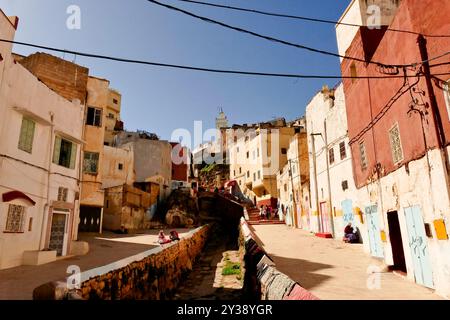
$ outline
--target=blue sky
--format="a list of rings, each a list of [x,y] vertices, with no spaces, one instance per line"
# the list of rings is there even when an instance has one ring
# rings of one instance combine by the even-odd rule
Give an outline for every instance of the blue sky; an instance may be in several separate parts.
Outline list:
[[[316,54],[270,42],[204,22],[155,5],[144,0],[0,0],[0,7],[8,15],[16,15],[21,18],[16,40],[80,51],[128,58],[215,68],[284,73],[340,75],[339,59]],[[214,74],[125,64],[77,57],[75,62],[90,68],[92,75],[109,79],[112,87],[117,89],[123,94],[122,115],[126,128],[130,130],[142,129],[157,133],[164,139],[169,139],[174,129],[183,128],[193,131],[194,120],[202,120],[205,129],[214,127],[214,120],[220,106],[224,109],[231,123],[250,123],[284,117],[289,120],[303,115],[307,103],[324,84],[334,86],[337,81],[270,78]],[[184,3],[174,0],[160,0],[199,14],[257,32],[329,51],[337,52],[334,26],[272,17],[267,17]],[[338,20],[351,0],[322,0],[318,1],[302,0],[203,0],[225,4],[248,7],[268,11]],[[67,7],[74,4],[81,8],[81,30],[70,30],[66,27]],[[36,50],[15,46],[15,52],[28,55]],[[66,59],[73,60],[73,56],[66,55]]]

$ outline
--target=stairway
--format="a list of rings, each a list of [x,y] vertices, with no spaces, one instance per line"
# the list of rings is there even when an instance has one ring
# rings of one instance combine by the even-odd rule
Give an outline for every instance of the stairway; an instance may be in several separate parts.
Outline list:
[[[247,210],[248,218],[248,223],[251,225],[276,225],[285,224],[284,222],[279,220],[279,218],[273,218],[269,219],[269,220],[265,218],[261,219],[260,217],[260,213],[259,209],[255,208],[250,208],[248,209]]]

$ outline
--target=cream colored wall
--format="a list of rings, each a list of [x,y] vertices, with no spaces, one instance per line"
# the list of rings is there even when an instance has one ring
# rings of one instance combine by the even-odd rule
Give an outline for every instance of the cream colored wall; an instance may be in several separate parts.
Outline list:
[[[22,265],[23,251],[43,249],[45,242],[40,247],[41,239],[45,241],[49,214],[47,204],[48,169],[52,158],[53,144],[50,113],[54,113],[54,128],[75,140],[81,140],[82,132],[83,106],[77,103],[70,102],[59,96],[47,87],[19,64],[14,64],[11,53],[11,46],[0,43],[0,51],[4,59],[0,64],[1,76],[0,93],[0,136],[9,138],[0,141],[0,194],[16,190],[25,193],[36,202],[35,206],[30,206],[25,203],[21,203],[29,206],[26,213],[24,234],[10,234],[2,232],[5,229],[9,203],[3,203],[0,196],[0,269]],[[71,170],[51,163],[49,202],[57,201],[58,187],[65,187],[69,189],[68,202],[76,205],[75,193],[79,191],[78,183],[79,173],[79,166]],[[23,113],[36,121],[36,125],[32,153],[27,153],[18,149],[18,144]],[[0,38],[13,39],[14,32],[10,23],[0,13]],[[73,214],[75,224],[78,217],[78,209]],[[32,218],[31,231],[29,231],[30,218]],[[76,229],[71,237],[76,239]],[[77,152],[80,153],[80,145]]]
[[[353,0],[349,5],[338,22],[342,23],[367,26],[369,18],[373,17],[373,12],[369,12],[368,8],[372,5],[376,5],[380,8],[381,16],[381,26],[389,26],[394,18],[398,6],[391,0]],[[336,34],[339,53],[341,56],[345,56],[347,51],[359,29],[359,27],[338,24],[336,27]]]
[[[102,122],[100,127],[85,125],[84,128],[84,139],[86,143],[84,146],[84,152],[94,152],[99,153],[98,173],[96,175],[83,173],[83,180],[81,196],[81,205],[103,207],[104,199],[104,193],[102,189],[103,155],[104,140],[105,134],[106,112],[109,99],[109,82],[106,80],[90,77],[89,76],[87,88],[88,91],[87,106],[102,109]]]
[[[116,121],[120,121],[121,103],[122,98],[120,93],[114,90],[109,89],[108,99],[108,103],[105,116],[106,121],[105,126],[105,142],[112,146],[114,139],[114,130],[116,123]],[[115,118],[110,118],[108,114],[113,114]],[[116,104],[114,104],[114,98],[119,102]]]
[[[135,180],[134,164],[134,160],[133,153],[131,149],[126,147],[122,148],[116,148],[105,146],[104,149],[104,162],[102,167],[103,169],[102,176],[103,174],[103,189],[117,186],[125,184],[132,185]],[[119,164],[123,164],[123,169],[119,171]]]
[[[236,143],[232,138],[227,137],[229,152],[231,152],[230,161],[230,175],[232,180],[238,181],[241,189],[248,198],[253,201],[256,196],[256,202],[272,198],[277,198],[277,173],[287,162],[287,155],[281,154],[281,148],[289,149],[290,138],[294,135],[294,128],[276,128],[269,132],[264,129],[258,130],[251,129],[246,133],[253,132],[246,141],[245,136],[240,137]],[[242,168],[242,174],[239,173],[239,168]],[[247,159],[247,152],[250,154]],[[257,176],[260,172],[260,178]],[[239,147],[239,152],[236,151]],[[246,175],[249,171],[249,176]]]

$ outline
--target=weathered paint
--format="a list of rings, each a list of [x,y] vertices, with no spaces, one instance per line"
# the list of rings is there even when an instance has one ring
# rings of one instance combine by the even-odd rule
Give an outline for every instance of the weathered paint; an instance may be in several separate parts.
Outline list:
[[[51,113],[53,116],[54,129],[78,145],[77,150],[77,160],[80,159],[82,130],[83,126],[83,106],[77,101],[71,102],[55,93],[20,64],[14,61],[11,51],[11,44],[0,43],[0,52],[3,58],[0,62],[0,136],[5,138],[0,141],[0,269],[14,267],[22,264],[24,251],[38,251],[47,247],[53,211],[57,209],[67,209],[69,213],[65,241],[65,252],[70,252],[70,241],[77,238],[78,206],[76,195],[79,190],[79,166],[77,161],[74,169],[68,169],[52,163],[53,141]],[[23,233],[5,233],[9,204],[24,205],[26,209]],[[29,117],[36,123],[32,150],[31,154],[18,149],[18,144],[23,116]],[[0,38],[13,40],[15,28],[0,9]],[[33,200],[35,204],[19,199],[8,202],[3,202],[1,195],[14,190],[24,193]],[[58,202],[58,187],[68,188],[68,197],[66,202]],[[48,170],[52,173],[49,177]]]

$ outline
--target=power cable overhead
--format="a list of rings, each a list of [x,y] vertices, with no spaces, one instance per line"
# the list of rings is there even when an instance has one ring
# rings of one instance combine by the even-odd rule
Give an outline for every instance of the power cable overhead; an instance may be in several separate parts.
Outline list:
[[[405,78],[401,75],[377,76],[352,76],[330,75],[315,75],[293,74],[275,73],[259,72],[235,70],[230,70],[206,68],[182,65],[164,63],[116,57],[90,53],[83,52],[52,47],[4,39],[0,39],[0,42],[8,43],[23,46],[55,52],[70,54],[90,58],[106,60],[125,63],[162,67],[195,71],[226,74],[232,74],[254,76],[274,77],[283,78],[317,79],[386,79]],[[434,74],[434,76],[443,76],[450,75],[450,71],[449,73],[442,73]],[[411,75],[406,77],[417,77]]]
[[[190,0],[177,0],[182,2],[195,4],[225,9],[250,13],[262,15],[269,16],[284,18],[307,21],[312,22],[322,23],[336,25],[340,25],[354,27],[367,27],[363,25],[354,24],[325,19],[294,15],[282,14],[259,10],[240,7],[224,5],[220,4],[200,1]],[[414,31],[408,30],[404,30],[392,28],[387,28],[386,31],[405,33],[417,35],[422,35],[419,33]],[[431,38],[450,38],[450,35],[428,35],[422,34],[423,36]]]
[[[247,34],[263,39],[273,42],[278,43],[285,45],[321,54],[365,63],[372,64],[379,66],[388,67],[396,67],[400,68],[407,67],[412,67],[431,61],[435,60],[447,55],[450,55],[450,51],[443,54],[438,57],[433,58],[426,61],[422,61],[408,64],[389,64],[373,61],[368,61],[360,58],[342,55],[338,53],[332,52],[311,47],[299,44],[294,43],[269,36],[264,35],[251,31],[238,27],[233,26],[210,18],[198,15],[180,8],[153,0],[147,0],[147,1],[156,5],[164,7],[171,10],[176,11],[203,21],[214,24],[239,32]]]

